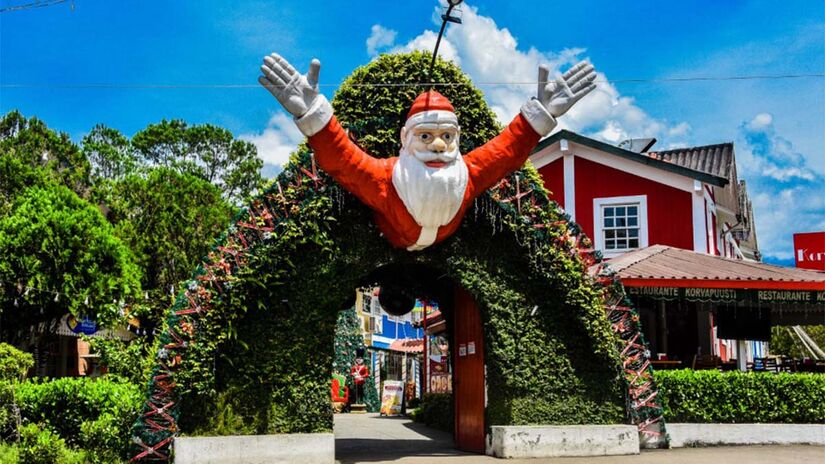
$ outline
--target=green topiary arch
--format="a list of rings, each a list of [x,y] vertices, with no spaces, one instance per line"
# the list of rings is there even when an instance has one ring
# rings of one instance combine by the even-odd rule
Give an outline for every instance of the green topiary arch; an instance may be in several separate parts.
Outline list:
[[[333,426],[329,392],[336,312],[351,302],[355,287],[393,276],[436,276],[430,286],[445,282],[461,286],[474,297],[481,311],[484,333],[487,394],[487,425],[619,423],[626,420],[626,400],[617,338],[605,312],[605,289],[588,277],[587,266],[593,263],[588,241],[548,196],[536,171],[528,164],[474,201],[457,233],[443,243],[415,253],[390,247],[373,222],[371,211],[319,170],[306,146],[301,146],[274,184],[239,215],[178,296],[159,341],[157,360],[143,414],[133,430],[136,461],[165,456],[173,436],[179,433],[235,434],[330,431]],[[424,76],[430,55],[415,52],[401,55],[385,55],[360,68],[342,84],[333,101],[336,116],[366,150],[377,157],[397,154],[399,131],[410,103],[425,87],[396,85],[434,80],[447,83],[437,89],[453,102],[462,128],[462,148],[465,153],[496,135],[500,129],[480,93],[454,64],[438,60],[433,78]]]

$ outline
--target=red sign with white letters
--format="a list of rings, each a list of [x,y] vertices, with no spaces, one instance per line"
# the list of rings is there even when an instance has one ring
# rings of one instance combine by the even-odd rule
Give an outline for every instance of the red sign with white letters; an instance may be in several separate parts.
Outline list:
[[[794,255],[796,267],[801,268],[825,271],[825,231],[821,232],[803,233],[794,234]]]

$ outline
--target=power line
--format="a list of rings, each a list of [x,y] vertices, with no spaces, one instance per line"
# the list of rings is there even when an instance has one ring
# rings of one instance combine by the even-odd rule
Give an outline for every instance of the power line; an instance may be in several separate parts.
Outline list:
[[[25,10],[30,9],[46,7],[55,5],[67,2],[68,0],[42,0],[26,4],[11,6],[3,8],[0,8],[0,13],[4,13],[8,12]],[[73,0],[72,1],[72,8],[73,6]]]
[[[125,83],[46,83],[40,84],[22,83],[0,84],[0,88],[11,89],[15,88],[72,89],[236,89],[259,88],[261,84],[179,84]],[[671,83],[694,82],[733,81],[760,80],[776,80],[810,78],[825,78],[825,73],[811,73],[807,74],[759,75],[727,76],[707,76],[660,78],[632,78],[609,80],[595,80],[596,83]],[[419,87],[424,86],[447,87],[474,86],[503,86],[510,85],[517,86],[526,85],[535,86],[539,83],[535,81],[503,81],[499,82],[440,83],[436,82],[408,83],[387,83],[353,84],[354,87]],[[319,84],[320,87],[337,87],[341,84]]]

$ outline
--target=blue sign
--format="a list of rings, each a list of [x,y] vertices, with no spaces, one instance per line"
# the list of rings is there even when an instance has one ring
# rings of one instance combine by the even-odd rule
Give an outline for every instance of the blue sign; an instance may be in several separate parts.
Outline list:
[[[97,330],[96,322],[93,319],[83,316],[78,320],[74,315],[69,315],[66,322],[68,327],[73,333],[90,335],[94,334]]]

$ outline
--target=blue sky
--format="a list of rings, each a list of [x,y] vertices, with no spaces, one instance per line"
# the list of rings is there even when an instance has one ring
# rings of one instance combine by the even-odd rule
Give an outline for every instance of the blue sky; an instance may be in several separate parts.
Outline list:
[[[449,27],[441,56],[455,60],[478,83],[534,80],[539,61],[561,69],[578,59],[588,58],[602,74],[599,88],[564,119],[567,128],[614,143],[625,137],[657,136],[659,148],[735,141],[740,177],[747,180],[756,211],[760,246],[768,261],[789,263],[792,233],[825,229],[825,79],[821,77],[791,79],[667,82],[671,78],[825,73],[825,3],[818,1],[609,1],[565,2],[529,1],[512,2],[472,1],[463,8],[464,25]],[[64,5],[0,14],[0,112],[19,109],[78,139],[94,125],[101,122],[129,134],[163,118],[183,118],[191,123],[217,123],[256,143],[264,160],[277,165],[301,137],[265,90],[254,87],[261,56],[276,50],[303,70],[313,56],[322,60],[321,81],[328,96],[353,69],[368,62],[376,53],[419,47],[430,48],[437,30],[435,0],[396,2],[270,1],[136,1],[74,0],[74,10]],[[510,119],[533,86],[482,85],[489,102],[502,119]],[[249,84],[240,88],[178,88],[182,85]],[[31,0],[0,0],[0,8],[25,3]],[[91,84],[118,84],[113,87],[87,87]]]

